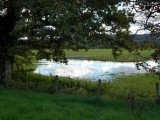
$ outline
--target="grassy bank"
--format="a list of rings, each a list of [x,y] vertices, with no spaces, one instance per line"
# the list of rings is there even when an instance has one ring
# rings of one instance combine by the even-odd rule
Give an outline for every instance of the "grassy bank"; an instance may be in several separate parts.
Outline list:
[[[114,58],[112,54],[112,50],[110,49],[90,49],[87,51],[83,50],[77,51],[79,52],[70,50],[65,50],[67,58],[83,57],[88,60],[94,60],[109,61],[119,61],[124,62],[128,61],[126,62],[131,61],[143,61],[147,59],[151,59],[150,58],[151,53],[153,53],[153,50],[149,50],[139,51],[140,55],[141,54],[140,56],[135,54],[134,52],[131,53],[125,50],[124,50],[122,55],[121,55],[116,59]]]
[[[98,91],[99,89],[98,85],[98,81],[94,81],[82,80],[68,78],[62,77],[58,77],[58,80],[56,77],[40,75],[31,73],[27,73],[26,79],[22,74],[17,74],[13,75],[14,79],[14,83],[12,81],[11,88],[15,89],[19,89],[36,91],[45,92],[53,94],[67,94],[76,95],[91,96],[98,95]],[[104,96],[116,98],[121,98],[125,99],[127,98],[129,93],[133,92],[135,97],[140,100],[143,99],[154,100],[155,98],[155,85],[157,82],[160,83],[158,76],[153,75],[149,74],[145,74],[139,75],[141,74],[138,75],[122,76],[115,79],[111,81],[102,81],[101,88],[101,95]]]
[[[69,95],[53,95],[42,93],[28,92],[24,91],[20,91],[1,89],[0,92],[0,109],[1,107],[0,115],[0,119],[3,120],[156,120],[160,119],[160,115],[159,114],[160,110],[158,106],[153,103],[149,101],[144,103],[140,102],[137,101],[134,113],[129,113],[128,108],[128,104],[126,100],[107,99],[103,97],[102,98],[94,97],[77,96]],[[142,105],[145,104],[145,106]]]

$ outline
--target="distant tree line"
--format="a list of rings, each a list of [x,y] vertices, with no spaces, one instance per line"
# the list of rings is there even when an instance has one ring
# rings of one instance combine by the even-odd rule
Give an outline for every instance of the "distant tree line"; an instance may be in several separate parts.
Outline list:
[[[151,37],[143,35],[132,35],[131,36],[130,44],[134,45],[137,49],[144,49],[142,50],[149,49],[158,49],[160,46],[160,38],[158,37]],[[94,41],[92,41],[88,43],[87,44],[89,48],[112,48],[112,45],[108,44],[109,43],[105,44],[107,43],[103,40],[101,39]],[[139,37],[137,37],[137,36],[141,36]],[[134,36],[135,36],[136,36],[135,38]]]

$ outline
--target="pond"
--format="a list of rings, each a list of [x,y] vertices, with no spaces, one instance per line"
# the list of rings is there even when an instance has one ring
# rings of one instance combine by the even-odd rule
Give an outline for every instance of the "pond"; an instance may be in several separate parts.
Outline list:
[[[132,62],[110,62],[85,60],[79,60],[69,59],[69,61],[67,65],[62,63],[58,63],[50,61],[43,60],[39,61],[40,63],[40,64],[36,69],[34,72],[35,73],[45,75],[56,75],[64,77],[77,78],[75,79],[99,80],[97,79],[105,80],[109,80],[121,75],[125,75],[138,74],[146,73],[146,69],[145,71],[142,67],[140,70],[137,70],[136,63]],[[152,61],[148,61],[146,62],[152,66],[155,66],[156,64],[156,63]]]

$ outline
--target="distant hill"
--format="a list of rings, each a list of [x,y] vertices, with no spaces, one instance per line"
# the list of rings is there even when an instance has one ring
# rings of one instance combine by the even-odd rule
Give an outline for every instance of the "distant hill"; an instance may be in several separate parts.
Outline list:
[[[160,40],[160,35],[158,36],[159,35],[155,36],[151,36],[150,34],[136,34],[132,35],[133,40],[136,41],[143,41],[150,40],[155,41]]]

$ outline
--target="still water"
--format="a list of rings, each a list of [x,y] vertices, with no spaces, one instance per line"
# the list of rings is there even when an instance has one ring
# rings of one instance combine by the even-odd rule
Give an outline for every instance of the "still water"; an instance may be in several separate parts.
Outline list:
[[[70,59],[67,65],[62,63],[58,63],[50,61],[43,60],[39,61],[40,63],[40,64],[36,69],[34,72],[35,73],[45,75],[56,75],[65,77],[69,77],[73,78],[82,79],[96,80],[100,79],[105,80],[109,80],[120,75],[124,75],[139,74],[146,73],[146,69],[145,71],[142,67],[140,70],[137,70],[137,69],[134,62],[109,62],[97,61],[79,60],[74,60]],[[152,66],[157,65],[152,61],[148,61],[146,62]]]

